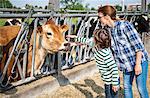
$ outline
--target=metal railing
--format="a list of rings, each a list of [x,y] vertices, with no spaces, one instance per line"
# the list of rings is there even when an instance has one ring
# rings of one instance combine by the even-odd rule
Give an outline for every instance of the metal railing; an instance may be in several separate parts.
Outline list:
[[[12,50],[6,63],[1,76],[0,79],[0,83],[3,87],[7,87],[10,81],[8,80],[6,84],[4,86],[3,81],[5,76],[8,68],[9,63],[15,51],[18,51],[17,55],[15,57],[15,62],[13,66],[12,73],[15,67],[17,67],[19,71],[18,75],[22,76],[21,77],[21,79],[19,81],[11,83],[15,86],[32,81],[38,79],[36,78],[38,76],[33,73],[37,70],[34,69],[35,62],[34,58],[35,58],[36,33],[37,23],[40,17],[45,18],[53,17],[55,20],[56,24],[59,24],[59,20],[60,18],[64,18],[64,23],[69,25],[70,27],[68,31],[68,34],[73,34],[73,30],[72,25],[75,25],[76,28],[74,29],[77,29],[77,23],[81,22],[78,32],[76,33],[78,37],[79,36],[84,36],[88,39],[90,24],[90,17],[97,19],[97,13],[90,13],[88,12],[84,14],[83,13],[81,14],[77,13],[73,14],[66,13],[64,14],[56,13],[52,11],[46,10],[45,11],[41,10],[33,10],[31,11],[24,9],[25,12],[30,12],[27,14],[22,14],[4,13],[0,14],[0,18],[27,18],[27,20],[30,18],[35,18],[34,27],[34,32],[33,30],[34,37],[33,50],[32,65],[32,69],[30,77],[25,77],[27,65],[27,45],[26,39],[28,35],[29,29],[29,24],[26,23],[28,22],[23,22],[19,33],[18,34],[16,39]],[[76,45],[72,45],[71,49],[69,51],[65,52],[58,52],[58,54],[53,54],[55,55],[48,54],[46,59],[41,70],[42,74],[40,75],[43,76],[58,72],[59,74],[60,72],[60,70],[70,68],[79,64],[87,62],[91,60],[93,60],[93,52],[92,54],[91,49],[88,45],[74,44]],[[130,22],[132,22],[135,20],[135,16],[137,16],[141,14],[142,13],[126,13],[118,12],[118,15],[123,15],[126,17],[130,15],[132,15]],[[22,50],[26,50],[23,53],[23,67],[19,67],[21,66],[19,61],[18,58],[20,56],[20,52],[22,52]],[[17,11],[13,9],[0,9],[0,11],[6,12]],[[34,12],[49,12],[47,13],[36,13]],[[95,28],[98,26],[99,22],[97,21]],[[75,20],[77,19],[76,23],[73,23],[74,19]],[[20,50],[20,47],[18,48],[21,44],[22,48]],[[55,68],[55,66],[59,67],[57,68]],[[58,62],[57,65],[56,64],[56,62]],[[85,17],[84,18],[84,19],[81,18]],[[70,41],[70,39],[67,40]],[[58,59],[55,58],[58,57]],[[23,10],[18,10],[21,11]],[[84,30],[86,29],[87,31]],[[65,33],[64,36],[65,38]]]

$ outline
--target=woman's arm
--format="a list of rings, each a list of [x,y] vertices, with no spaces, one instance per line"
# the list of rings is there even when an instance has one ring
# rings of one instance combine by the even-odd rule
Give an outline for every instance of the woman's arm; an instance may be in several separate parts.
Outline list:
[[[126,31],[125,32],[127,36],[127,38],[128,38],[130,43],[134,48],[136,52],[136,64],[134,70],[135,68],[135,74],[138,75],[142,72],[141,64],[142,58],[142,51],[144,50],[144,46],[142,42],[140,37],[139,36],[137,31],[133,26],[131,23],[127,22],[125,24],[125,29]]]

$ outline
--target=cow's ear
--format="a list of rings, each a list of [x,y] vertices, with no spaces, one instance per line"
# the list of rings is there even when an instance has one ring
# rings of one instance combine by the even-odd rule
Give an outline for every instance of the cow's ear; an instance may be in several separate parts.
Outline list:
[[[49,20],[48,18],[48,22],[47,20],[45,24],[55,24],[55,23],[51,17]]]
[[[67,25],[62,25],[61,27],[60,25],[61,31],[62,33],[67,31],[69,28],[69,26]]]
[[[42,26],[38,26],[37,29],[37,31],[41,33],[43,29],[42,30]]]

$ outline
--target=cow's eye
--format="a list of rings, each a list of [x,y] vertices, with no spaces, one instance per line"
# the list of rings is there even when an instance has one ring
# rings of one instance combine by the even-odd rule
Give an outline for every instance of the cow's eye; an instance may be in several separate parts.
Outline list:
[[[51,32],[47,32],[48,37],[49,36],[52,36],[52,33]]]

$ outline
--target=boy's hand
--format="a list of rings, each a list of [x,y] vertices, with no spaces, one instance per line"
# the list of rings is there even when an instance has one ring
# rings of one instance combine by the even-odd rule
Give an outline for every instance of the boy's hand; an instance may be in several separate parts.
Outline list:
[[[112,90],[115,92],[117,92],[119,89],[119,85],[115,86],[112,86]]]
[[[66,38],[77,38],[77,36],[75,35],[66,35]]]

